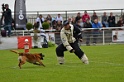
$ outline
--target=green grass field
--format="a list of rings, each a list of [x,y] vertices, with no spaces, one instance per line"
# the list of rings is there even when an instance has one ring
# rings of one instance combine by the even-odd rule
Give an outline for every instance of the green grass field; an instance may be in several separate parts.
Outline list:
[[[27,63],[22,66],[22,69],[19,69],[18,64],[18,59],[17,61],[18,55],[8,50],[0,50],[0,82],[124,82],[124,45],[107,45],[103,46],[82,46],[81,49],[85,52],[89,59],[90,63],[89,65],[84,65],[74,54],[67,52],[65,52],[65,64],[63,65],[59,65],[57,61],[55,51],[55,47],[52,47],[44,49],[32,49],[29,51],[33,53],[37,52],[41,52],[46,55],[43,61],[43,62],[46,66],[47,67],[32,65],[34,64]],[[17,51],[23,52],[23,50],[19,50]]]

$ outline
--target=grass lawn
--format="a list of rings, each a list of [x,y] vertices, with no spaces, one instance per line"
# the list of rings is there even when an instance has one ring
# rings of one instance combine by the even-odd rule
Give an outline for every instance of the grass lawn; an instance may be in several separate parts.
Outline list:
[[[65,64],[63,65],[59,65],[57,61],[55,51],[55,47],[46,48],[42,49],[32,49],[29,51],[33,53],[38,52],[42,52],[45,56],[43,62],[46,66],[47,67],[32,65],[34,64],[27,63],[22,66],[22,69],[19,69],[18,64],[18,59],[17,61],[18,55],[8,50],[0,50],[0,82],[124,82],[124,45],[106,45],[104,46],[82,46],[81,49],[85,52],[89,59],[90,63],[89,65],[84,65],[74,54],[67,52],[65,52]],[[19,50],[17,51],[23,52],[23,50]]]

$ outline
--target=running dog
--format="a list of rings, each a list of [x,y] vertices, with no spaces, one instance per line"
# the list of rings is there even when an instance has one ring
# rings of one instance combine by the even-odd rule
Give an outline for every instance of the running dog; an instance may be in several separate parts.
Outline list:
[[[21,68],[19,69],[23,68],[21,66],[26,63],[26,61],[30,63],[33,63],[35,65],[41,65],[45,67],[45,65],[40,61],[43,60],[44,55],[41,53],[32,53],[34,54],[30,53],[21,53],[15,50],[10,50],[13,52],[17,54],[19,54],[18,61],[19,59],[19,64],[17,65]],[[38,62],[40,63],[37,63]]]

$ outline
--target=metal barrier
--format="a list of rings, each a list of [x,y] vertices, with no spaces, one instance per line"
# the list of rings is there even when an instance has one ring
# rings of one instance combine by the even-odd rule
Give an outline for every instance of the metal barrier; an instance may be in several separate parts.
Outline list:
[[[97,39],[97,43],[100,44],[105,45],[107,43],[111,43],[120,42],[118,43],[122,42],[123,44],[124,41],[117,41],[113,42],[113,36],[112,35],[113,31],[118,31],[118,34],[121,30],[122,31],[121,35],[122,33],[121,38],[124,38],[124,27],[109,27],[107,28],[101,28],[97,29],[99,30],[99,33],[95,35],[97,35],[97,37],[95,37]],[[88,35],[90,35],[90,41],[91,45],[93,42],[94,36],[93,38],[93,30],[97,30],[93,28],[82,28],[82,34],[84,42],[83,40],[82,44],[86,44],[87,36]],[[60,37],[59,33],[61,33],[53,29],[49,29],[51,30],[45,30],[45,34],[46,32],[48,39],[50,35],[53,34],[54,34],[54,37],[52,38],[55,38],[55,43],[60,44],[61,40],[60,41]],[[13,31],[13,36],[28,36],[32,33],[34,32],[31,30],[30,31],[26,30],[13,30],[12,33]],[[90,34],[89,32],[90,29]]]
[[[115,31],[119,33],[121,31],[122,31],[121,35],[118,36],[122,36],[119,38],[123,39],[124,37],[124,27],[110,27],[106,28],[99,28],[99,32],[100,33],[96,34],[98,36],[94,38],[97,38],[97,43],[100,44],[104,45],[108,43],[110,44],[111,43],[124,43],[124,40],[120,41],[121,40],[117,41],[114,41],[113,38],[113,32]],[[86,41],[86,35],[87,37],[86,33],[87,35],[87,30],[91,30],[91,35],[90,40],[91,38],[90,42],[92,45],[93,41],[93,37],[94,39],[93,34],[94,33],[92,33],[94,29],[95,28],[86,28],[88,29],[83,28],[82,30],[82,34],[84,38],[84,42],[83,42],[85,45]]]

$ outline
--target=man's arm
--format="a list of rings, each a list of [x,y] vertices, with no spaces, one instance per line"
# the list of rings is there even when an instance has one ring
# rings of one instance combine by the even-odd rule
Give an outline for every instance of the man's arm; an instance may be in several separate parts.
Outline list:
[[[66,34],[62,31],[61,30],[60,35],[63,45],[67,48],[66,49],[69,51],[73,50],[73,49],[70,45],[67,38]]]
[[[78,28],[75,24],[74,27],[74,31],[75,31],[77,35],[76,38],[81,39],[82,39],[82,34],[80,28],[79,30],[79,26]],[[75,35],[74,34],[74,36],[75,36]]]

